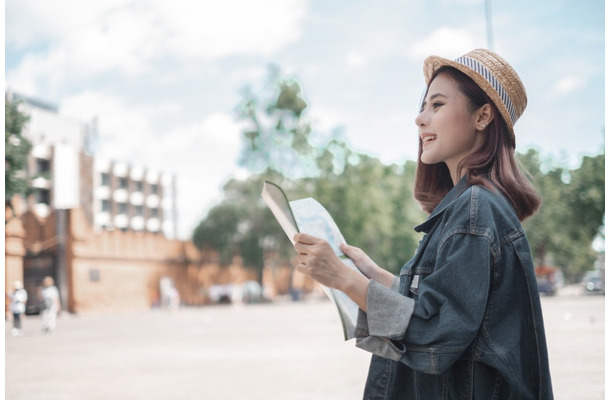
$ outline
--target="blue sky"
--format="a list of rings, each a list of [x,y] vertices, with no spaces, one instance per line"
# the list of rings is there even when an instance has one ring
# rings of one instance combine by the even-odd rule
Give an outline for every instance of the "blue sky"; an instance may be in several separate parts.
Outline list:
[[[31,0],[5,0],[5,83],[8,88],[58,105],[61,114],[85,122],[97,115],[101,134],[97,156],[175,173],[178,181],[178,204],[180,236],[185,238],[212,205],[221,200],[221,185],[231,176],[241,176],[236,164],[241,147],[239,122],[235,121],[233,110],[240,99],[240,90],[247,85],[260,89],[271,63],[301,82],[309,108],[307,114],[317,131],[328,132],[340,127],[347,142],[357,151],[367,152],[389,163],[416,158],[417,140],[414,120],[423,89],[422,61],[431,53],[453,59],[477,47],[488,47],[484,0],[399,0],[369,1],[279,0],[169,1],[157,0],[58,0],[50,3]],[[516,125],[517,151],[533,148],[567,166],[576,167],[581,156],[598,154],[604,149],[604,14],[604,1],[527,0],[505,1],[491,0],[493,48],[515,66],[528,92],[528,108]]]

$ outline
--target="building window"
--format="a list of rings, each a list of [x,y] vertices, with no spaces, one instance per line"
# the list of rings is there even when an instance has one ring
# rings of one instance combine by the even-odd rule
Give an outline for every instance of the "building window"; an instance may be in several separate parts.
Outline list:
[[[128,182],[127,178],[122,177],[120,178],[119,179],[119,188],[123,189],[127,189],[128,187]]]
[[[50,190],[46,189],[36,189],[35,194],[35,199],[36,203],[42,203],[48,205],[50,205]]]
[[[36,170],[38,174],[42,174],[50,171],[50,162],[49,160],[37,158],[36,161]]]
[[[141,206],[135,206],[135,215],[138,216],[143,216],[143,207]]]
[[[99,269],[90,269],[89,272],[89,281],[92,282],[99,282],[100,280],[100,273]]]
[[[143,190],[143,182],[141,181],[135,181],[134,184],[134,191],[138,192],[142,192]]]
[[[158,194],[158,185],[156,184],[151,184],[150,187],[150,193],[153,194]]]
[[[101,185],[104,186],[110,187],[111,182],[110,175],[107,173],[101,173]]]
[[[118,214],[127,214],[128,212],[128,204],[126,203],[118,203]]]
[[[150,217],[153,218],[158,218],[159,214],[159,212],[158,208],[154,208],[150,209]]]
[[[104,212],[110,212],[111,210],[111,204],[109,200],[101,200],[101,211]]]

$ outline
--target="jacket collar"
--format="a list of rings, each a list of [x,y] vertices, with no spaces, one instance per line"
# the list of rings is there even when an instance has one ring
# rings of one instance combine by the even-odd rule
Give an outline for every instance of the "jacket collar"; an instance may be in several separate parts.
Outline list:
[[[419,225],[414,228],[416,232],[428,232],[438,218],[452,202],[458,198],[469,186],[466,175],[445,195],[445,196],[433,211],[430,215],[426,221]]]

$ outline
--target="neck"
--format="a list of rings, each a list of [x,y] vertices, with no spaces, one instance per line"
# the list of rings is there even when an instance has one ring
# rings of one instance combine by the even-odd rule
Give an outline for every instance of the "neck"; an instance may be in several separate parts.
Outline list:
[[[451,166],[447,165],[448,169],[449,169],[452,181],[454,186],[456,185],[467,172],[468,171],[461,170],[463,171],[458,171],[458,167],[457,165]]]

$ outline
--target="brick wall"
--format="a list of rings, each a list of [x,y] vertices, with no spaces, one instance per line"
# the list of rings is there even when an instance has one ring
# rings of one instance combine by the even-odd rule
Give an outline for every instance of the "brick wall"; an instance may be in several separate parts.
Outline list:
[[[13,218],[13,211],[9,208],[5,206],[5,293],[9,293],[13,291],[13,282],[18,280],[23,282],[23,257],[25,254],[24,240],[25,232],[22,222],[19,218]],[[7,315],[10,303],[10,299],[5,296],[5,315]]]
[[[219,256],[210,248],[201,253],[190,241],[169,240],[159,233],[113,230],[96,232],[81,209],[73,209],[68,212],[68,225],[66,243],[66,262],[67,306],[69,311],[79,313],[111,313],[149,310],[160,302],[160,280],[166,276],[173,281],[185,305],[204,305],[212,302],[206,294],[212,285],[240,284],[248,280],[258,280],[258,274],[255,270],[243,267],[240,258],[236,257],[230,266],[220,266],[217,262]],[[23,280],[23,258],[27,254],[28,260],[38,257],[55,257],[57,249],[56,221],[57,215],[53,213],[43,219],[29,211],[7,224],[5,241],[6,245],[6,287],[16,279]],[[290,265],[281,264],[272,257],[266,261],[262,279],[266,297],[273,298],[289,294],[292,287],[307,292],[313,289],[312,281],[293,271]]]

